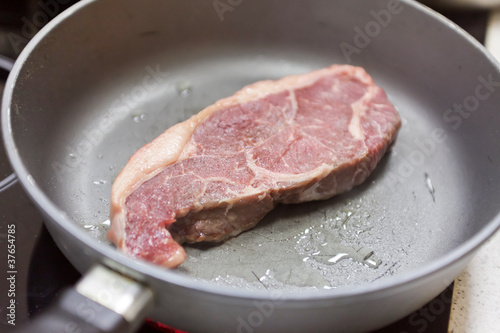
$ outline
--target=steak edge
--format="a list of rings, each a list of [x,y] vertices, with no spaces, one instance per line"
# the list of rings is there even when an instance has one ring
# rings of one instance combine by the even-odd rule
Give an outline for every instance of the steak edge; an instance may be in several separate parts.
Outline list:
[[[111,227],[107,238],[128,255],[171,268],[182,263],[187,256],[180,244],[204,241],[219,242],[254,227],[278,202],[287,204],[326,199],[349,190],[367,178],[396,137],[401,124],[400,116],[383,91],[362,68],[345,65],[333,65],[327,68],[305,74],[289,76],[275,81],[261,81],[245,87],[230,97],[218,101],[187,120],[173,126],[134,154],[116,179],[112,188],[110,214]]]

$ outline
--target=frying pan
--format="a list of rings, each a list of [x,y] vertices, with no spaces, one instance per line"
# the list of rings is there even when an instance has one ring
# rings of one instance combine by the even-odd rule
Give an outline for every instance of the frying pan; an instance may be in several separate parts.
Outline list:
[[[359,0],[341,1],[251,1],[83,0],[50,22],[25,48],[9,76],[2,106],[2,126],[7,153],[20,181],[45,218],[45,223],[59,248],[84,276],[75,288],[64,294],[59,305],[47,317],[34,321],[46,329],[83,327],[89,331],[132,331],[145,316],[190,332],[282,332],[286,331],[359,332],[380,328],[416,310],[444,290],[464,268],[479,246],[499,228],[500,160],[499,66],[480,44],[448,20],[414,1]],[[335,62],[363,66],[386,91],[404,120],[397,142],[366,183],[343,195],[325,201],[278,207],[256,228],[220,245],[187,246],[188,260],[176,270],[168,270],[124,256],[104,239],[108,224],[109,195],[112,182],[131,154],[169,127],[250,83],[323,68]]]

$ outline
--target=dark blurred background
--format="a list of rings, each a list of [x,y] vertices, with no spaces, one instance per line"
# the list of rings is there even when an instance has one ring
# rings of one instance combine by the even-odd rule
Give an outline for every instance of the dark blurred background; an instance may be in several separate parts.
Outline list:
[[[15,59],[22,49],[31,38],[48,22],[54,17],[61,12],[78,1],[74,0],[0,0],[0,54]]]

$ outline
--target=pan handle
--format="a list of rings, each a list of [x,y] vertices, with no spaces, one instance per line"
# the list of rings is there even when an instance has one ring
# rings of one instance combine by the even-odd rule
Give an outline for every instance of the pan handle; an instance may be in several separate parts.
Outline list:
[[[121,333],[132,332],[138,328],[153,303],[153,293],[149,288],[142,284],[101,265],[96,265],[73,287],[65,290],[56,303],[29,323],[15,331],[16,333],[49,332],[107,333],[112,332]]]

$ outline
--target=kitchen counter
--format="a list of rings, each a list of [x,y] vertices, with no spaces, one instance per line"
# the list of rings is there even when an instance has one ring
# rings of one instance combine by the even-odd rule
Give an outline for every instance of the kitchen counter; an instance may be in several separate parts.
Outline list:
[[[500,328],[500,235],[498,231],[478,252],[474,258],[469,264],[464,272],[455,280],[453,298],[448,332],[452,333],[459,333],[463,332],[472,333],[498,332]]]

